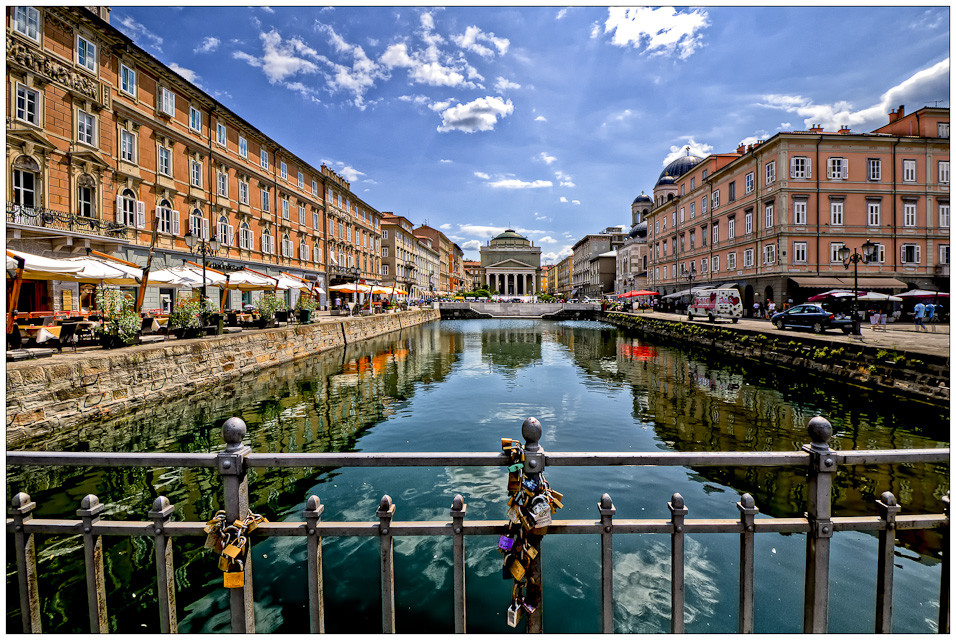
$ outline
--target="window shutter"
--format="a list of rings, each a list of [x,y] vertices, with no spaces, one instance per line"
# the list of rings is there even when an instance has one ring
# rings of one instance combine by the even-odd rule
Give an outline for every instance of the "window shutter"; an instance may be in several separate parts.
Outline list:
[[[226,244],[229,246],[233,246],[234,242],[234,225],[227,225],[226,230]]]
[[[157,205],[155,209],[155,218],[160,220],[161,216],[161,207]]]
[[[844,179],[848,179],[848,160],[844,159],[841,163],[842,171],[841,177]]]
[[[905,257],[905,245],[901,245],[900,248],[900,260],[903,264],[904,263],[906,262]]]
[[[914,245],[915,251],[915,258],[914,262],[916,263],[920,263],[921,261],[921,246],[919,245]]]
[[[173,228],[172,234],[177,236],[181,235],[180,212],[175,210],[171,212]]]
[[[210,237],[209,232],[209,220],[205,219],[201,219],[201,225],[203,240],[208,241]]]
[[[115,221],[119,224],[123,224],[124,222],[122,219],[123,205],[123,201],[126,199],[122,196],[117,196],[115,203],[115,214],[116,216]]]
[[[796,158],[791,158],[790,161],[790,177],[791,179],[795,177],[796,165]]]
[[[805,163],[806,161],[807,172],[806,170],[806,174],[807,179],[812,178],[812,171],[811,158],[807,157]]]
[[[136,219],[136,227],[140,229],[146,229],[146,224],[145,203],[142,201],[135,201]]]
[[[248,231],[248,247],[246,247],[250,250],[254,249],[254,233],[250,228]]]

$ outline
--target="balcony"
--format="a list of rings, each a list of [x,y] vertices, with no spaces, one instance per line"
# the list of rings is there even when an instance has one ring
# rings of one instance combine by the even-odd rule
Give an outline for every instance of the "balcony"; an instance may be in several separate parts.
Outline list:
[[[39,208],[30,208],[8,202],[6,209],[6,219],[8,231],[12,229],[27,230],[40,228],[65,232],[64,236],[73,235],[94,236],[116,240],[124,240],[129,237],[128,226],[95,218],[89,218],[75,214]]]

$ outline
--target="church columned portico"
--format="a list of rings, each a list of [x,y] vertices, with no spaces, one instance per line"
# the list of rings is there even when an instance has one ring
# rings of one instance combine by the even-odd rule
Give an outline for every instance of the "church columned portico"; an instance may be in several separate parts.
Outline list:
[[[509,229],[489,241],[488,246],[481,246],[481,265],[485,274],[485,283],[489,290],[505,297],[527,297],[536,296],[540,290],[540,248],[534,247],[530,241],[513,230]]]
[[[501,295],[512,296],[527,296],[538,295],[536,273],[532,271],[500,271],[490,267],[487,271],[486,286],[492,291],[498,291]]]

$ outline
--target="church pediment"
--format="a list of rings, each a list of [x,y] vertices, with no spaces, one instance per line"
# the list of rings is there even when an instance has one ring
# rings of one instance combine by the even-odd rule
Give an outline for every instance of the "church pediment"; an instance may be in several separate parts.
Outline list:
[[[519,269],[526,270],[530,269],[535,270],[539,267],[513,259],[509,259],[496,263],[487,266],[486,269]]]

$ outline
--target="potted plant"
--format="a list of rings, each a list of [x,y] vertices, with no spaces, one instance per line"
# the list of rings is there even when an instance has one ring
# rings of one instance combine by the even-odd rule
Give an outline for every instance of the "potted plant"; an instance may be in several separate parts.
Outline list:
[[[311,318],[312,312],[318,307],[318,301],[310,294],[306,295],[300,295],[297,300],[295,308],[298,313],[299,322],[303,324],[311,322]]]
[[[275,317],[276,311],[285,307],[285,302],[273,293],[267,293],[261,297],[255,305],[259,314],[259,318],[258,322],[259,328],[271,327],[276,325]]]
[[[134,302],[131,296],[116,289],[107,290],[100,288],[96,291],[97,307],[104,316],[102,324],[98,327],[97,331],[101,345],[105,348],[114,348],[136,343],[142,326],[142,321],[139,315],[134,309]]]
[[[168,322],[169,326],[173,331],[177,338],[189,338],[198,337],[203,334],[203,328],[201,316],[205,309],[203,304],[197,299],[184,299],[178,301],[175,307],[170,313]]]

